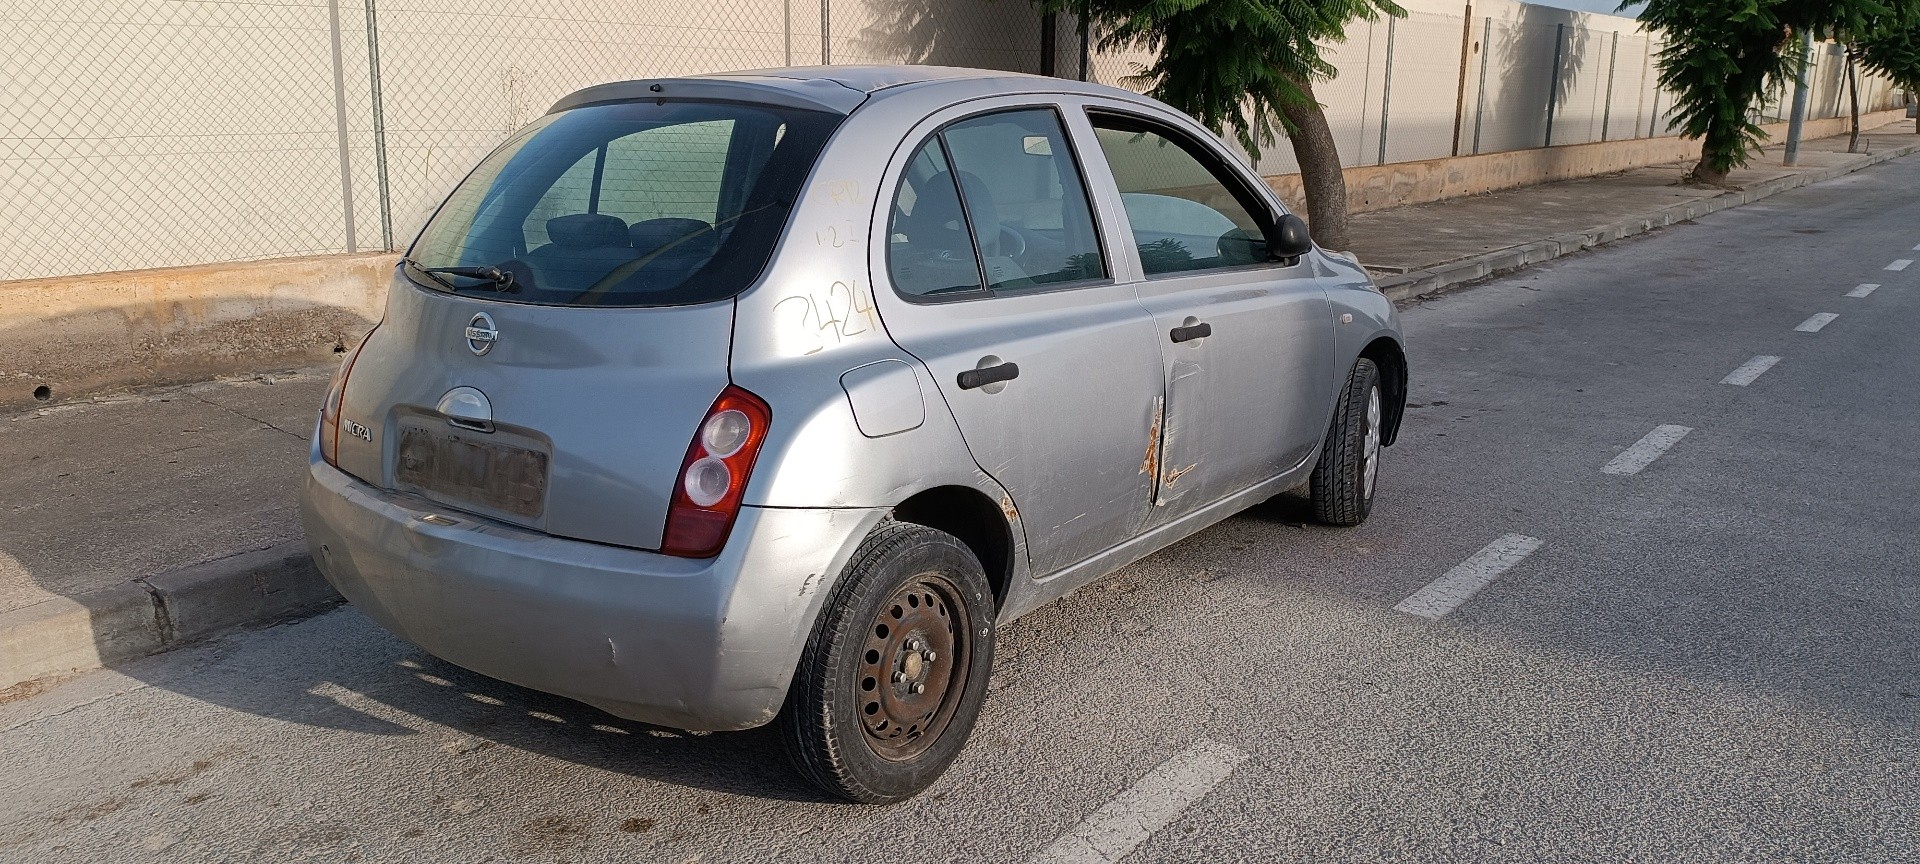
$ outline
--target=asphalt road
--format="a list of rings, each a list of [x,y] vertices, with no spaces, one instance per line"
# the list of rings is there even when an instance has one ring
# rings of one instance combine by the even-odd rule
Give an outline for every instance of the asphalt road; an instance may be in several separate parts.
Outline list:
[[[1920,159],[1909,159],[1421,304],[1407,313],[1416,380],[1407,431],[1387,462],[1374,520],[1354,531],[1305,526],[1299,501],[1280,500],[1239,516],[1008,627],[985,716],[960,764],[926,796],[884,809],[825,803],[791,776],[767,733],[689,736],[647,728],[452,668],[390,637],[350,608],[98,673],[0,711],[0,859],[7,861],[963,861],[1088,860],[1769,860],[1920,860],[1920,565],[1916,561],[1920,449],[1920,268],[1883,270],[1896,259],[1920,259]],[[1721,381],[1757,357],[1781,358],[1745,387]],[[1795,330],[1818,312],[1838,315],[1815,333]]]

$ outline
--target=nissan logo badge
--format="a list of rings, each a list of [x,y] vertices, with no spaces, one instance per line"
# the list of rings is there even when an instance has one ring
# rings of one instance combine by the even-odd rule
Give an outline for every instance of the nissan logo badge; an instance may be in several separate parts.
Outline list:
[[[464,332],[466,343],[472,353],[478,356],[487,354],[499,339],[499,332],[489,313],[481,312],[474,315]]]

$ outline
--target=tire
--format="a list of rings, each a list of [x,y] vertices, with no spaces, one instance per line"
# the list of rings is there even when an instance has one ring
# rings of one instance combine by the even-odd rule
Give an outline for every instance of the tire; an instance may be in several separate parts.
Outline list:
[[[956,537],[924,526],[888,520],[862,542],[832,592],[809,639],[778,721],[779,734],[798,773],[828,793],[858,803],[890,803],[913,796],[938,780],[964,746],[984,700],[994,652],[994,602],[981,562]]]
[[[1353,367],[1338,401],[1319,461],[1311,474],[1310,495],[1316,519],[1326,525],[1353,526],[1363,523],[1371,512],[1377,480],[1381,451],[1382,391],[1379,372],[1373,361],[1362,357]]]

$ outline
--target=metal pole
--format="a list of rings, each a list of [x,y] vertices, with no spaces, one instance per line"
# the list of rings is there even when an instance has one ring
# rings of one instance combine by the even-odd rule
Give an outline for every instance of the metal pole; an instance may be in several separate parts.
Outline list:
[[[337,144],[341,174],[345,238],[345,248],[348,253],[357,252],[357,231],[355,223],[352,176],[346,116],[344,74],[339,9],[339,0],[329,0],[330,41],[336,108]]]
[[[1617,70],[1617,66],[1620,32],[1615,30],[1613,33],[1609,71],[1606,90],[1601,137],[1602,142],[1609,141],[1612,102],[1614,97],[1615,78]]]
[[[1473,47],[1471,32],[1472,5],[1469,1],[1466,6],[1463,21],[1461,57],[1456,96],[1456,108],[1450,155],[1456,157],[1460,155],[1464,122],[1466,88]]]
[[[1080,64],[1078,80],[1083,81],[1090,81],[1091,44],[1088,23],[1088,4],[1083,4],[1081,10],[1077,15],[1077,27],[1079,32],[1080,46]]]
[[[1489,61],[1491,53],[1491,29],[1493,20],[1491,16],[1485,19],[1484,33],[1481,45],[1481,64],[1476,101],[1473,147],[1473,155],[1480,155],[1481,147],[1486,87]]]
[[[1377,164],[1385,164],[1387,160],[1388,128],[1389,124],[1392,84],[1393,60],[1397,18],[1389,17],[1384,73],[1380,129]]]
[[[1800,54],[1800,61],[1795,80],[1795,87],[1784,157],[1784,166],[1797,166],[1810,99],[1809,77],[1813,58],[1814,42],[1802,36],[1805,44]]]
[[[792,21],[792,0],[783,0],[784,62],[784,66],[793,66]]]
[[[390,250],[394,248],[387,152],[380,72],[376,0],[365,0],[371,105],[383,249]]]
[[[821,65],[831,65],[831,21],[830,0],[821,0],[821,27],[822,31],[821,40]]]
[[[1553,129],[1557,107],[1559,85],[1561,78],[1561,66],[1563,59],[1566,24],[1556,24],[1556,38],[1554,49],[1553,65],[1546,119],[1545,146],[1552,147]]]
[[[1057,76],[1057,13],[1047,12],[1042,15],[1040,23],[1041,27],[1040,64],[1040,74],[1046,76]]]

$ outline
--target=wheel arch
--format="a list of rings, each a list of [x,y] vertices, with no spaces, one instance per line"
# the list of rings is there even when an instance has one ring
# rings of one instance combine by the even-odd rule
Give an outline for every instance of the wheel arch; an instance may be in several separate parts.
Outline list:
[[[1391,446],[1396,440],[1401,426],[1408,395],[1409,371],[1404,349],[1393,336],[1382,335],[1375,338],[1363,348],[1359,356],[1373,361],[1380,375],[1383,394],[1382,444]]]
[[[919,491],[895,506],[891,514],[895,519],[943,531],[956,537],[973,552],[980,562],[994,593],[996,611],[1004,607],[1015,568],[1016,547],[1012,525],[1001,505],[979,490],[968,486],[944,485]]]

